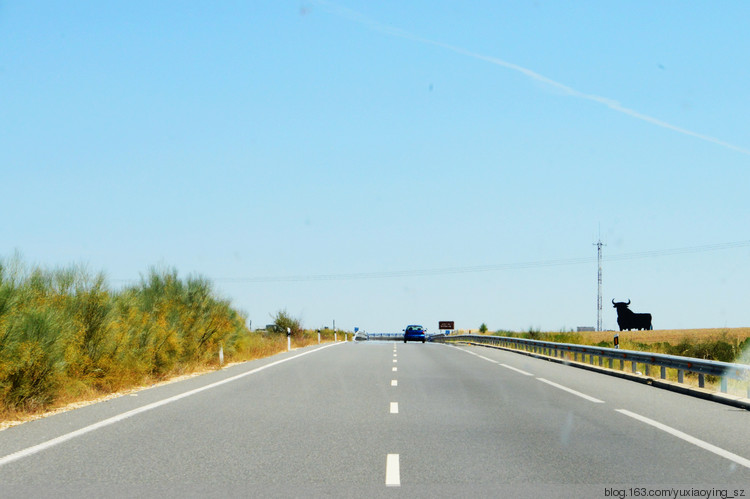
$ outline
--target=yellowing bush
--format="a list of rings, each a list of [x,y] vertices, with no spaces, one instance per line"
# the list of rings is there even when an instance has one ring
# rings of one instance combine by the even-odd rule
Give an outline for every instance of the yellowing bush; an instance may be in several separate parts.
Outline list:
[[[82,269],[76,268],[49,271],[37,268],[28,271],[16,260],[8,264],[0,261],[0,413],[43,409],[53,403],[62,394],[74,392],[104,392],[138,384],[215,361],[221,345],[229,356],[240,354],[247,356],[247,351],[259,346],[263,349],[274,348],[267,345],[254,345],[255,337],[246,329],[244,317],[230,306],[229,302],[217,297],[209,281],[198,276],[180,280],[176,271],[151,269],[138,285],[114,292],[108,287],[102,275],[92,276]]]

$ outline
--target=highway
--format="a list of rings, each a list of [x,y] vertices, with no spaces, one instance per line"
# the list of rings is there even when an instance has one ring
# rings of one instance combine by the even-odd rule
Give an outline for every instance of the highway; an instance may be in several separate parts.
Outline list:
[[[0,497],[156,497],[360,496],[371,497],[644,497],[670,497],[668,490],[710,497],[750,497],[750,412],[620,379],[501,350],[426,343],[351,342],[305,348],[150,389],[0,431]]]

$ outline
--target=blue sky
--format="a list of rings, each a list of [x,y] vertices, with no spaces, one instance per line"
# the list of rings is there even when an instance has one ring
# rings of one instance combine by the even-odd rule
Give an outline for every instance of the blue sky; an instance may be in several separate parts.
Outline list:
[[[454,320],[458,328],[557,329],[596,325],[596,240],[603,240],[604,328],[617,327],[610,301],[631,299],[633,310],[652,312],[657,329],[750,326],[750,126],[748,2],[559,1],[467,2],[260,1],[245,2],[0,2],[0,172],[2,176],[0,258],[19,252],[27,263],[53,268],[77,263],[106,274],[113,288],[138,279],[152,266],[175,267],[182,276],[197,274],[213,279],[218,293],[243,310],[256,328],[283,308],[307,325],[396,332],[411,322],[436,330],[438,320]]]

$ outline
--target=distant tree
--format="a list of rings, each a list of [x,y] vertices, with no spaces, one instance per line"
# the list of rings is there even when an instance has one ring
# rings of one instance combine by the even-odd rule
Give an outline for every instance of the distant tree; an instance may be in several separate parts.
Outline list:
[[[272,317],[277,332],[287,334],[287,328],[291,329],[292,336],[298,334],[301,330],[301,322],[299,319],[292,317],[285,309],[279,311],[274,315]]]
[[[482,323],[479,328],[479,330],[481,334],[485,334],[488,330],[488,328],[486,324],[484,323]]]

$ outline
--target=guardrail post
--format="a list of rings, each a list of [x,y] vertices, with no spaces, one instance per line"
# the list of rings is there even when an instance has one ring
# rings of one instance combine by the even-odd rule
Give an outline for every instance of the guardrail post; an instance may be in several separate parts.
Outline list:
[[[684,381],[684,371],[680,369],[678,369],[678,383],[683,383]]]
[[[666,377],[666,367],[664,366],[662,366],[660,371],[660,375],[661,379],[665,379]]]
[[[608,360],[608,363],[609,369],[613,369],[613,365],[614,359],[610,357]]]
[[[637,362],[635,361],[631,361],[632,371],[633,374],[637,373]]]
[[[727,377],[725,376],[721,376],[720,387],[721,392],[723,393],[727,393]]]
[[[645,365],[644,363],[645,370],[644,368],[645,374],[646,376],[650,376],[650,364],[646,363]]]
[[[704,388],[705,386],[705,376],[703,373],[699,373],[699,386],[700,388]]]

